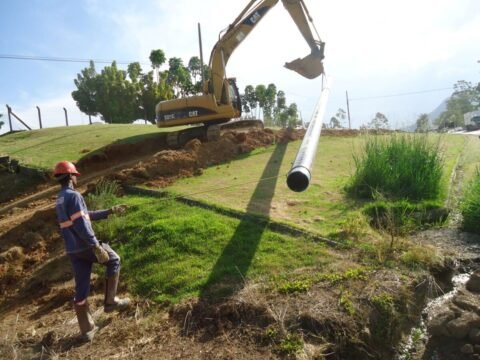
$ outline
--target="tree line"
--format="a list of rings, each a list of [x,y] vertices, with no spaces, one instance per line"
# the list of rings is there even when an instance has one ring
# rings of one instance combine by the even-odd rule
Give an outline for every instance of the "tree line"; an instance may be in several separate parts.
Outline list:
[[[201,92],[201,75],[208,76],[209,72],[208,66],[202,66],[199,57],[192,56],[186,66],[181,58],[173,57],[168,60],[168,69],[161,71],[160,67],[166,63],[167,59],[163,50],[157,49],[150,52],[151,70],[144,72],[139,62],[129,64],[126,71],[119,69],[115,61],[109,66],[104,67],[101,72],[97,72],[93,61],[79,73],[74,81],[77,90],[72,92],[72,96],[80,110],[88,115],[95,116],[100,115],[103,120],[108,123],[129,123],[140,118],[155,123],[155,107],[158,102]]]
[[[247,119],[251,119],[255,118],[263,120],[266,126],[289,127],[295,127],[301,123],[297,103],[287,104],[285,92],[281,90],[277,90],[277,86],[272,83],[267,86],[261,84],[254,86],[249,84],[245,87],[244,92],[241,96],[242,109],[244,114],[243,117]]]
[[[465,126],[464,114],[475,111],[480,109],[480,82],[477,84],[463,80],[459,80],[454,86],[454,91],[447,101],[446,106],[446,110],[441,113],[439,117],[434,120],[434,124],[440,129],[452,128]],[[428,114],[420,114],[416,121],[416,132],[425,132],[429,130],[429,119]]]
[[[150,57],[151,67],[150,71],[144,71],[139,63],[135,62],[128,65],[127,70],[120,70],[115,62],[98,72],[93,61],[78,74],[74,82],[77,89],[72,92],[72,96],[80,110],[88,115],[95,116],[100,115],[103,120],[108,123],[130,123],[137,119],[145,119],[155,124],[155,106],[161,101],[202,93],[202,72],[205,79],[210,76],[210,68],[206,65],[202,66],[199,58],[195,56],[191,57],[186,67],[181,58],[173,57],[167,60],[165,54],[161,49],[151,50]],[[298,108],[295,103],[287,104],[285,93],[274,84],[267,85],[246,86],[244,93],[240,95],[244,114],[244,118],[255,118],[264,119],[266,125],[284,127],[297,125],[300,121]],[[165,63],[169,67],[162,71],[160,69]]]

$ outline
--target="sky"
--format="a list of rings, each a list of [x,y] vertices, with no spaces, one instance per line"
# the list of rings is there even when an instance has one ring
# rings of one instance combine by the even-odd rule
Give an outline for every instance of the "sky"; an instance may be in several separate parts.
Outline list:
[[[480,82],[480,0],[363,0],[305,0],[321,39],[326,42],[324,65],[331,89],[324,120],[326,123],[340,108],[347,110],[346,91],[350,99],[351,126],[355,128],[367,123],[379,112],[386,114],[392,128],[413,124],[420,114],[431,112],[451,94],[453,85],[459,80]],[[1,0],[0,5],[0,55],[14,55],[90,59],[123,62],[140,61],[144,70],[150,70],[148,57],[152,49],[162,49],[168,57],[181,57],[186,65],[191,56],[199,56],[197,24],[201,24],[205,60],[217,40],[219,32],[230,24],[247,4],[248,0],[141,0],[137,1],[117,0]],[[283,67],[284,63],[309,54],[309,48],[280,1],[265,17],[233,53],[226,68],[227,76],[236,77],[241,93],[245,86],[273,83],[286,93],[287,103],[296,102],[303,118],[308,123],[321,92],[322,78],[309,80]],[[88,124],[88,117],[80,112],[70,94],[76,89],[73,80],[88,63],[16,60],[0,58],[0,111],[6,124],[0,132],[7,130],[6,103],[32,128],[39,128],[36,106],[40,106],[44,127],[61,126],[65,124],[64,106],[67,110],[70,124]],[[97,72],[106,64],[96,64]]]

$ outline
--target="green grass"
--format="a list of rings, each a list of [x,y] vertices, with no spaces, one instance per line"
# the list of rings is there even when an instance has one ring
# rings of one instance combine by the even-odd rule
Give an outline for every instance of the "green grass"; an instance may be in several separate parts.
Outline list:
[[[169,188],[176,193],[181,194],[205,201],[273,218],[325,235],[332,236],[340,232],[349,233],[353,224],[359,220],[362,208],[366,201],[347,198],[344,190],[354,169],[354,163],[352,155],[360,152],[368,138],[364,136],[343,138],[325,136],[320,139],[310,187],[303,193],[292,192],[286,185],[286,176],[298,150],[301,141],[259,149],[233,162],[206,169],[202,176],[182,179]],[[442,203],[447,197],[452,171],[460,155],[464,149],[465,137],[448,135],[442,137],[433,135],[433,142],[439,141],[443,152],[444,163],[438,203]],[[480,149],[480,143],[471,145]]]
[[[63,160],[76,161],[82,157],[87,153],[95,150],[114,142],[137,142],[148,136],[153,136],[163,130],[155,126],[137,125],[101,125],[88,125],[64,127],[50,128],[16,133],[0,137],[0,154],[6,154],[18,160],[23,164],[32,167],[48,169],[52,168],[56,162]]]
[[[443,164],[442,151],[439,139],[434,142],[426,135],[401,135],[396,134],[384,136],[373,136],[368,139],[361,153],[354,155],[356,170],[347,189],[350,194],[361,198],[376,199],[378,193],[389,199],[407,199],[417,201],[427,199],[438,199],[441,193],[441,182],[443,171]]]
[[[461,203],[460,207],[463,218],[462,223],[462,228],[466,231],[475,233],[480,234],[480,168],[478,168],[474,174],[472,179],[466,188]]]
[[[184,205],[170,199],[129,196],[116,200],[129,204],[131,208],[126,215],[94,225],[100,239],[113,239],[113,246],[122,256],[123,272],[132,293],[161,302],[177,302],[187,298],[217,298],[229,295],[246,281],[267,278],[270,286],[282,293],[295,294],[307,291],[315,283],[324,281],[334,286],[353,280],[365,280],[366,269],[346,266],[340,271],[331,271],[330,267],[341,260],[325,247],[308,239],[283,235],[269,230],[266,223],[245,219],[241,220],[221,215],[212,211]],[[311,186],[305,193],[294,193],[286,188],[284,177],[276,177],[287,172],[299,146],[299,142],[259,149],[233,162],[206,169],[202,176],[182,180],[172,187],[174,193],[186,195],[222,206],[244,210],[266,218],[271,217],[313,230],[337,233],[364,226],[361,221],[357,224],[353,220],[362,218],[361,211],[366,203],[347,200],[343,190],[352,170],[352,151],[364,143],[365,138],[342,138],[324,137],[319,148]],[[466,143],[461,137],[441,137],[445,152],[444,184],[449,184],[451,173]],[[415,269],[422,260],[408,254],[397,263]],[[307,269],[307,276],[295,275],[297,269]],[[259,181],[259,179],[272,177],[271,181]]]
[[[124,203],[132,206],[125,216],[115,217],[111,220],[95,223],[95,227],[100,239],[103,233],[114,239],[112,246],[118,251],[122,259],[123,274],[127,278],[130,290],[134,293],[160,302],[164,301],[175,302],[185,298],[217,298],[229,295],[246,280],[287,274],[300,267],[319,267],[331,260],[328,250],[323,245],[305,238],[297,238],[273,232],[264,224],[250,220],[240,220],[220,215],[211,211],[188,206],[174,201],[131,196],[121,198]],[[111,221],[114,221],[114,230],[111,229]]]

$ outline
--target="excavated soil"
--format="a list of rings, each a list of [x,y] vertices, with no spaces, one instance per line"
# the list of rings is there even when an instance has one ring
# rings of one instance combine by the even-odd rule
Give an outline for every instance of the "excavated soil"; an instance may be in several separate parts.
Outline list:
[[[110,178],[129,185],[141,183],[145,183],[152,187],[164,187],[170,185],[179,178],[201,175],[204,168],[229,161],[256,148],[301,139],[305,131],[287,129],[276,132],[269,129],[264,130],[252,130],[247,133],[229,131],[223,134],[219,141],[202,143],[199,139],[193,139],[186,144],[183,149],[177,150],[166,149],[162,150],[131,168],[125,169],[109,176]]]

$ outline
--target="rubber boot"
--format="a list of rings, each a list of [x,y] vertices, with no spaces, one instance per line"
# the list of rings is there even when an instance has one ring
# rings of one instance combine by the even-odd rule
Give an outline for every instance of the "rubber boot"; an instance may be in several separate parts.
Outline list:
[[[104,306],[104,312],[111,312],[116,310],[120,310],[124,309],[128,307],[130,303],[130,299],[126,298],[124,299],[120,299],[116,297],[117,290],[119,279],[119,272],[118,272],[111,276],[106,279],[106,284]]]
[[[95,324],[89,310],[88,302],[86,300],[82,305],[74,303],[74,307],[76,314],[82,337],[84,341],[92,341],[95,334],[98,330],[98,328]]]

